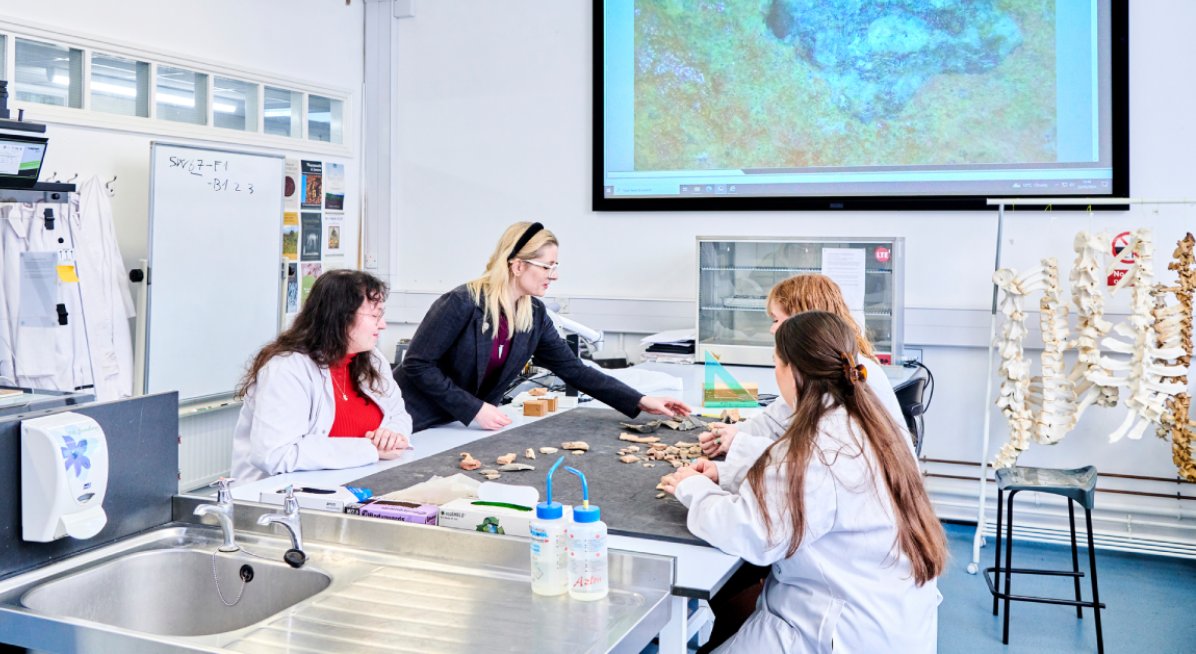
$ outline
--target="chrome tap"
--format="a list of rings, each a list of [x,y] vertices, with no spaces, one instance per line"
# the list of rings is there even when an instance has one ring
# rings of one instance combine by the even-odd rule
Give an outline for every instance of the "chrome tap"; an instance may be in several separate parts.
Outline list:
[[[223,531],[224,541],[223,545],[218,548],[220,552],[235,552],[241,548],[234,542],[234,506],[230,488],[234,479],[222,477],[209,485],[217,488],[217,504],[201,504],[194,509],[194,516],[214,515]]]
[[[301,526],[301,519],[298,500],[294,495],[293,486],[287,486],[284,501],[284,512],[261,515],[257,521],[258,525],[280,524],[288,530],[291,540],[292,547],[284,554],[284,559],[287,563],[296,568],[301,567],[306,561],[306,555],[303,549]]]

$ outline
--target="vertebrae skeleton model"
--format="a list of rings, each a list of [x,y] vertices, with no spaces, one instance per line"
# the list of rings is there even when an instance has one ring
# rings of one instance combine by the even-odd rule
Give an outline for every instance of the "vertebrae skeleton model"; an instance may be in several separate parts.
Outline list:
[[[1114,373],[1125,372],[1126,376],[1100,380],[1103,384],[1124,386],[1128,389],[1125,404],[1128,410],[1125,419],[1109,436],[1110,442],[1117,442],[1124,437],[1139,439],[1150,425],[1160,423],[1168,398],[1185,390],[1187,385],[1164,381],[1165,377],[1186,376],[1186,367],[1182,369],[1169,363],[1183,353],[1176,339],[1163,340],[1157,329],[1181,309],[1177,306],[1169,308],[1155,292],[1153,269],[1153,247],[1148,230],[1138,229],[1127,247],[1134,253],[1135,263],[1113,289],[1114,293],[1132,283],[1131,313],[1127,321],[1116,326],[1113,331],[1126,340],[1110,336],[1102,340],[1102,347],[1112,352],[1129,355],[1128,361],[1102,357],[1101,365]]]
[[[1114,325],[1103,318],[1105,274],[1103,260],[1106,246],[1110,240],[1107,234],[1099,233],[1079,232],[1076,237],[1073,246],[1077,256],[1070,276],[1073,304],[1076,310],[1078,338],[1075,342],[1077,361],[1069,377],[1073,384],[1075,393],[1078,399],[1073,423],[1078,421],[1089,406],[1111,407],[1116,406],[1118,399],[1118,387],[1111,385],[1106,385],[1099,383],[1112,377],[1112,373],[1101,365],[1100,342]]]
[[[1001,358],[999,373],[1002,378],[997,405],[1010,422],[1011,432],[1009,442],[1002,447],[993,463],[997,468],[1012,466],[1021,452],[1028,448],[1032,436],[1052,438],[1055,443],[1069,428],[1058,420],[1067,413],[1065,407],[1074,400],[1070,383],[1062,374],[1062,350],[1066,341],[1066,308],[1059,304],[1058,268],[1054,258],[1042,260],[1042,265],[1019,276],[1011,269],[998,269],[993,276],[993,281],[1003,293],[999,307],[1006,320],[998,345]],[[1044,374],[1039,393],[1032,393],[1029,364],[1024,355],[1023,341],[1026,335],[1024,304],[1025,296],[1043,290],[1045,296],[1040,304],[1044,340],[1054,344],[1043,352]],[[1042,406],[1037,419],[1031,408],[1031,404]],[[1056,371],[1049,378],[1045,371]],[[1061,313],[1062,335],[1059,327]]]
[[[1181,275],[1176,288],[1153,287],[1153,250],[1148,229],[1137,231],[1128,247],[1136,261],[1114,290],[1132,287],[1130,319],[1111,329],[1121,338],[1106,336],[1112,325],[1103,319],[1103,299],[1100,292],[1104,272],[1100,264],[1107,236],[1082,233],[1075,238],[1076,265],[1070,277],[1073,285],[1073,303],[1077,309],[1079,338],[1069,344],[1066,308],[1060,305],[1057,267],[1053,259],[1044,259],[1041,266],[1019,276],[1012,269],[999,269],[992,278],[1002,293],[1000,308],[1007,321],[997,344],[1002,361],[999,370],[1002,380],[997,404],[1010,423],[1010,439],[992,460],[995,468],[1012,466],[1032,440],[1046,445],[1058,442],[1075,426],[1084,410],[1093,404],[1106,407],[1116,406],[1119,387],[1126,387],[1127,417],[1109,437],[1113,443],[1127,436],[1138,440],[1151,424],[1172,435],[1175,460],[1183,475],[1196,479],[1196,464],[1192,464],[1192,423],[1188,420],[1187,371],[1192,349],[1191,336],[1192,297],[1196,284],[1191,238],[1183,240],[1170,267]],[[1026,331],[1023,305],[1026,295],[1042,291],[1040,306],[1043,338],[1042,377],[1032,379],[1023,346]],[[1077,348],[1077,363],[1069,375],[1064,373],[1063,352],[1070,346]],[[1173,292],[1180,302],[1168,306],[1163,295]],[[1101,348],[1126,357],[1101,356]]]
[[[1173,460],[1180,475],[1189,481],[1196,482],[1196,464],[1193,460],[1192,444],[1194,423],[1189,419],[1190,397],[1186,391],[1187,381],[1187,371],[1193,350],[1192,333],[1193,294],[1196,289],[1196,258],[1193,251],[1196,241],[1191,233],[1187,233],[1184,239],[1179,242],[1168,268],[1176,272],[1178,277],[1175,287],[1157,289],[1160,294],[1171,292],[1176,298],[1179,309],[1177,314],[1167,316],[1155,326],[1162,341],[1159,345],[1177,343],[1183,353],[1174,360],[1175,365],[1184,371],[1185,375],[1166,379],[1170,382],[1183,384],[1185,390],[1169,398],[1158,429],[1158,436],[1163,437],[1170,435],[1172,442]]]

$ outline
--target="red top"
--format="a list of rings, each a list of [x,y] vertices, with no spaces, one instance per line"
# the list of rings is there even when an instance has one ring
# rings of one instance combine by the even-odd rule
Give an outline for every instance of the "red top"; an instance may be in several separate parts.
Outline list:
[[[500,314],[498,332],[492,342],[492,348],[481,386],[483,396],[491,390],[498,381],[503,367],[509,355],[511,342],[508,323],[505,315]]]
[[[352,358],[351,354],[329,368],[334,392],[335,408],[334,419],[330,432],[330,437],[364,437],[366,432],[376,430],[383,420],[383,412],[376,403],[357,389],[356,385],[350,381],[348,366]]]

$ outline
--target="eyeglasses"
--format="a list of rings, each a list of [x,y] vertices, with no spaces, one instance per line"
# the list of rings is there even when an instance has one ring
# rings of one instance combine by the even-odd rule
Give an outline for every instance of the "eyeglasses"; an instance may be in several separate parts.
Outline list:
[[[550,273],[556,272],[558,268],[559,264],[557,263],[548,264],[541,262],[533,260],[525,259],[521,259],[526,263],[546,270]]]
[[[376,322],[383,322],[385,317],[385,312],[372,313],[357,311],[355,314],[371,318]]]

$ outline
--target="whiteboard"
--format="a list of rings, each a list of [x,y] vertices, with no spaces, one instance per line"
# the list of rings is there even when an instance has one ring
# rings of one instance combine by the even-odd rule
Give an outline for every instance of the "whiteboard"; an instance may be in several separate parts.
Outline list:
[[[234,390],[251,357],[278,334],[281,311],[281,236],[283,212],[284,157],[154,142],[151,151],[148,251],[148,283],[144,391],[148,393],[177,390],[181,401],[226,396]]]

